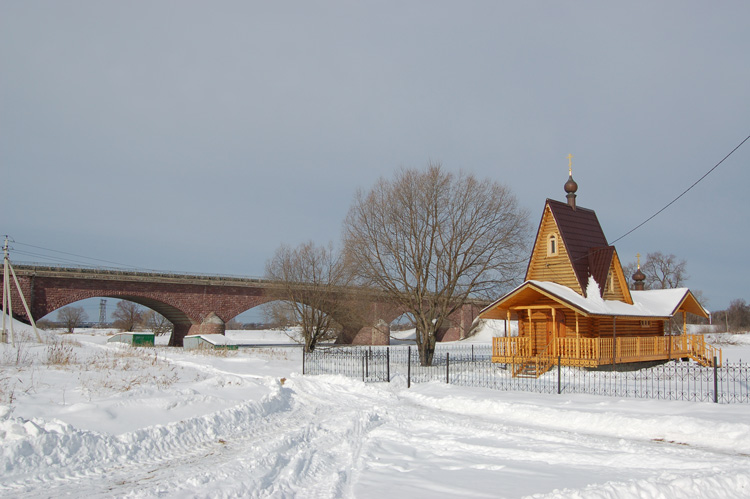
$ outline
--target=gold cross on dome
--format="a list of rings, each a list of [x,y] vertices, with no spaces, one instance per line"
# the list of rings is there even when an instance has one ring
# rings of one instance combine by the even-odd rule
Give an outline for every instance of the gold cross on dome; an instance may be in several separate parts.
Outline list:
[[[572,160],[573,156],[572,154],[568,154],[567,159],[569,159],[569,174],[572,178]]]
[[[637,253],[637,268],[640,269],[640,257],[641,257],[640,253]]]

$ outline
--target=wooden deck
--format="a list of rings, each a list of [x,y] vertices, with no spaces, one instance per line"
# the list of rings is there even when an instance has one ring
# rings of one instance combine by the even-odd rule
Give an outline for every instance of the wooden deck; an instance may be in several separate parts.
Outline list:
[[[559,357],[561,365],[577,367],[597,367],[618,364],[657,361],[684,358],[690,358],[705,366],[714,366],[714,358],[720,366],[722,362],[722,351],[706,343],[703,335],[681,335],[679,336],[663,336],[608,338],[555,338],[541,351],[533,351],[533,339],[526,337],[499,337],[493,338],[492,362],[514,365],[514,375],[539,376],[557,364]]]

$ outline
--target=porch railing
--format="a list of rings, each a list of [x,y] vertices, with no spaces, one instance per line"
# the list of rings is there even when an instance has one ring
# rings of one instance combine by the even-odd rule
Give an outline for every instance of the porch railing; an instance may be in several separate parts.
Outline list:
[[[595,367],[612,364],[666,360],[688,357],[705,366],[712,366],[715,357],[721,366],[721,351],[707,343],[702,335],[682,335],[680,336],[642,336],[614,338],[553,338],[543,351],[543,356],[555,359],[560,358],[562,364],[568,366]],[[493,337],[492,362],[516,364],[535,362],[542,352],[533,353],[531,339],[526,337]]]

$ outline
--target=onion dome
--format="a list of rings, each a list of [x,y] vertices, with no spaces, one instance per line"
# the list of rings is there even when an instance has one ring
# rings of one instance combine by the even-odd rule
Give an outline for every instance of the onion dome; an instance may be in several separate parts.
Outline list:
[[[565,184],[564,187],[568,204],[575,212],[576,209],[576,192],[578,188],[577,183],[573,180],[572,175],[572,154],[569,154],[567,158],[568,158],[569,162],[569,178]]]
[[[646,275],[641,271],[640,266],[640,254],[638,254],[637,257],[638,260],[636,272],[632,276],[634,284],[634,290],[645,290],[645,283]]]
[[[636,272],[632,275],[632,279],[636,282],[641,282],[645,280],[646,278],[645,274],[638,268]]]
[[[574,180],[571,175],[567,181],[564,186],[565,191],[569,194],[575,194],[578,188],[578,185]]]

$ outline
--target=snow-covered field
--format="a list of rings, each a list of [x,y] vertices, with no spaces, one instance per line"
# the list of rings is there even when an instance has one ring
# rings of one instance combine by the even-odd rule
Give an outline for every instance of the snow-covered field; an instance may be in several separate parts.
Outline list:
[[[688,497],[750,497],[750,406],[656,401],[573,395],[548,395],[502,392],[432,383],[407,386],[404,379],[365,385],[359,381],[335,376],[301,377],[301,353],[298,348],[242,349],[236,352],[194,353],[163,347],[144,349],[106,343],[106,331],[68,335],[42,331],[46,343],[39,345],[28,332],[18,348],[0,344],[0,497],[354,497],[358,498],[523,497],[637,498]],[[728,360],[750,359],[750,335],[716,335]],[[235,339],[274,342],[288,341],[282,333],[229,332]]]

